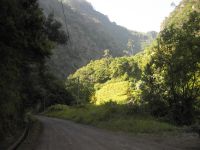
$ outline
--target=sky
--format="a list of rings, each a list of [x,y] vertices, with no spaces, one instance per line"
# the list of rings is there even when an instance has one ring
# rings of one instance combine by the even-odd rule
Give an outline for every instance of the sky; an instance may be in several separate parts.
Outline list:
[[[86,0],[91,3],[95,9],[96,10],[108,16],[111,21],[115,22],[119,25],[121,25],[129,29],[142,32],[153,31],[158,31],[160,30],[160,26],[162,22],[170,13],[176,7],[172,7],[171,4],[173,2],[177,5],[179,4],[181,0]]]

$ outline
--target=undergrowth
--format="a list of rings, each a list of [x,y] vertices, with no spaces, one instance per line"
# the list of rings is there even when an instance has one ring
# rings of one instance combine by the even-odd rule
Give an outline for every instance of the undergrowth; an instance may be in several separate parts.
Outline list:
[[[80,123],[91,125],[98,127],[116,131],[122,131],[134,133],[152,133],[154,134],[170,132],[177,132],[178,128],[175,126],[165,122],[159,120],[154,118],[147,114],[143,113],[140,112],[137,108],[138,107],[133,107],[126,105],[115,105],[117,104],[111,102],[100,106],[88,105],[70,107],[65,105],[56,105],[49,107],[47,111],[44,113],[46,116],[53,117],[75,121],[75,122]]]

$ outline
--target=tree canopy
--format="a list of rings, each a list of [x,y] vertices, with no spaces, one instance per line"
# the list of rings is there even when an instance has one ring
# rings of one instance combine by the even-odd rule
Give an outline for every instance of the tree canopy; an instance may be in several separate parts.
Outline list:
[[[37,0],[1,0],[0,3],[0,65],[0,92],[1,90],[0,99],[0,141],[3,142],[6,137],[15,135],[16,132],[24,127],[24,118],[26,110],[39,106],[39,109],[43,109],[41,106],[46,98],[46,105],[52,104],[57,102],[66,104],[70,102],[70,96],[63,85],[56,79],[48,73],[48,70],[45,65],[45,60],[51,55],[51,50],[56,43],[66,43],[68,36],[61,29],[61,24],[55,20],[51,15],[46,19],[42,11],[39,7]]]
[[[76,98],[77,85],[76,78],[80,79],[78,83],[82,87],[81,96],[87,90],[88,95],[80,99],[99,105],[109,101],[113,101],[119,104],[125,104],[132,103],[140,106],[156,117],[163,117],[178,125],[189,125],[197,121],[200,111],[200,14],[199,3],[195,0],[183,0],[171,15],[164,21],[162,29],[158,37],[145,51],[130,57],[122,57],[116,58],[106,57],[96,61],[92,61],[87,65],[78,70],[67,79],[66,84]],[[129,40],[128,47],[130,52],[133,46],[133,42]]]

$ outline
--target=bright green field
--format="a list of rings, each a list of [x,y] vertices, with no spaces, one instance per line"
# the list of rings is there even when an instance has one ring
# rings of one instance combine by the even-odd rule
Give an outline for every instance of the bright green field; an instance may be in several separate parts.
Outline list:
[[[100,105],[108,102],[111,101],[115,102],[119,104],[122,104],[126,102],[128,98],[128,95],[127,95],[129,88],[129,82],[127,81],[123,81],[119,82],[113,83],[108,83],[103,86],[100,90],[97,90],[94,96],[95,98],[95,102],[93,102],[97,105]],[[113,94],[114,93],[116,94]]]
[[[136,109],[134,109],[129,106],[122,105],[118,105],[111,103],[109,103],[104,105],[98,106],[89,105],[77,107],[70,107],[63,105],[56,105],[49,108],[44,114],[51,117],[55,117],[58,118],[71,120],[80,123],[87,124],[106,129],[117,131],[123,131],[133,133],[151,133],[156,134],[165,133],[167,132],[174,133],[178,131],[177,127],[167,123],[159,121],[152,117],[147,115],[135,113]]]

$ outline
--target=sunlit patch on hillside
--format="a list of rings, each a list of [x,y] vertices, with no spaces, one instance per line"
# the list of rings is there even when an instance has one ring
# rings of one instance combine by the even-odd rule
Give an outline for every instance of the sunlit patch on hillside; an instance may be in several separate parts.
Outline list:
[[[123,104],[127,102],[129,98],[128,94],[129,92],[129,82],[127,81],[122,81],[120,82],[112,83],[108,83],[106,84],[100,89],[95,93],[92,101],[95,103],[93,104],[100,105],[110,101],[115,102],[118,104]]]

